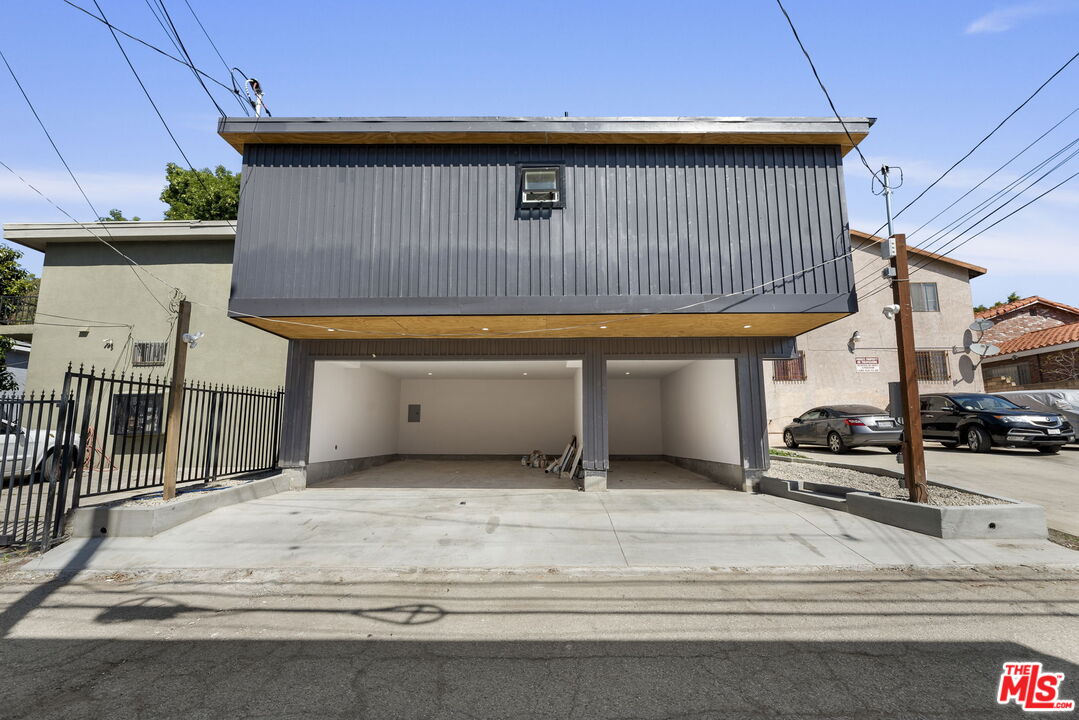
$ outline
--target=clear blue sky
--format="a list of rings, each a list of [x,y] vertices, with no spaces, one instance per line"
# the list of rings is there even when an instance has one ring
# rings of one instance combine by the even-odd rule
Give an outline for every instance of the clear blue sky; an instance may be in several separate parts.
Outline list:
[[[767,0],[692,2],[315,2],[190,0],[228,62],[259,78],[276,116],[459,115],[700,116],[825,116],[830,111],[776,6]],[[902,165],[907,180],[895,197],[899,208],[990,129],[1079,48],[1079,0],[1002,3],[959,1],[891,2],[787,0],[787,4],[842,114],[879,118],[863,149],[872,164]],[[164,164],[181,160],[130,73],[106,28],[59,0],[39,0],[0,7],[0,44],[100,212],[115,207],[144,219],[160,219]],[[1079,178],[956,252],[956,257],[989,267],[990,273],[973,284],[975,302],[991,302],[1013,290],[1079,305]],[[895,230],[909,233],[1079,104],[1079,59],[984,147],[897,221]],[[187,69],[127,40],[129,53],[190,158],[198,167],[222,164],[238,170],[240,157],[215,134],[217,112]],[[0,156],[81,220],[91,218],[9,78],[0,72]],[[883,223],[883,202],[870,193],[869,175],[851,153],[845,163],[851,227],[872,231]],[[4,222],[62,220],[60,215],[0,168],[0,220]],[[170,44],[145,3],[98,0],[114,24],[166,49]],[[165,0],[198,66],[223,80],[226,72],[181,0]],[[1079,135],[1079,112],[998,177],[1007,182]],[[1059,180],[1079,169],[1079,158],[1057,172]],[[42,258],[28,252],[26,265],[38,272]],[[218,102],[239,111],[222,91]],[[918,243],[935,225],[911,238]]]

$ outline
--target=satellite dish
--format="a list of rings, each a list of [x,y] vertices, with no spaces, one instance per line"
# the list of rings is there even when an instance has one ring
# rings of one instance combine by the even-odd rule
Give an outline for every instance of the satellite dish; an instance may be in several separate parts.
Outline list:
[[[999,354],[1000,352],[1000,348],[994,345],[982,343],[972,343],[969,347],[969,351],[981,357],[987,357]]]
[[[969,325],[969,329],[976,332],[984,332],[992,328],[994,324],[993,321],[986,319],[978,319]]]

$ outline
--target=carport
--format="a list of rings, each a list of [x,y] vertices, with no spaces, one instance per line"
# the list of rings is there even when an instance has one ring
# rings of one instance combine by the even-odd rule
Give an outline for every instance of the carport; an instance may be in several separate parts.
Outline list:
[[[585,442],[586,403],[582,359],[373,359],[318,360],[313,370],[308,486],[313,487],[481,488],[571,490],[585,486],[582,469],[575,480],[521,465],[521,458],[535,449],[552,459],[561,455],[572,437]],[[741,464],[735,360],[727,358],[611,359],[605,361],[601,389],[607,405],[600,426],[609,459],[605,485],[612,489],[714,489],[740,481]]]

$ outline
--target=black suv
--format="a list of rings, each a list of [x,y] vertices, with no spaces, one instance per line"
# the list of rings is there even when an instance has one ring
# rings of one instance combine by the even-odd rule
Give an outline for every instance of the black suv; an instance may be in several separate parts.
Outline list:
[[[1033,411],[998,396],[987,394],[959,393],[922,395],[920,409],[924,438],[941,442],[946,447],[953,448],[965,443],[972,452],[988,452],[992,446],[1033,447],[1043,454],[1057,454],[1061,447],[1073,439],[1074,432],[1067,420],[1059,414]]]

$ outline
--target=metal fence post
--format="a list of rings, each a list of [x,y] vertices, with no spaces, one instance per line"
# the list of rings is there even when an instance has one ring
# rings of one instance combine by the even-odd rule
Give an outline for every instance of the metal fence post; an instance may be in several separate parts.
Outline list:
[[[64,505],[64,496],[57,498],[57,490],[58,478],[56,473],[50,473],[45,515],[42,525],[42,535],[40,547],[43,552],[48,550],[54,535],[58,533]],[[60,398],[56,434],[60,459],[59,466],[59,477],[63,478],[67,470],[68,442],[71,438],[69,437],[67,416],[69,411],[70,391],[72,373],[70,366],[65,376]],[[62,493],[66,483],[60,482]]]
[[[76,464],[74,485],[72,499],[72,508],[79,508],[80,502],[85,460],[86,456],[84,446],[87,441],[93,397],[93,391],[96,379],[92,366],[83,394],[84,400],[82,418],[79,428],[78,443],[72,443],[74,452],[77,456],[75,460]]]

